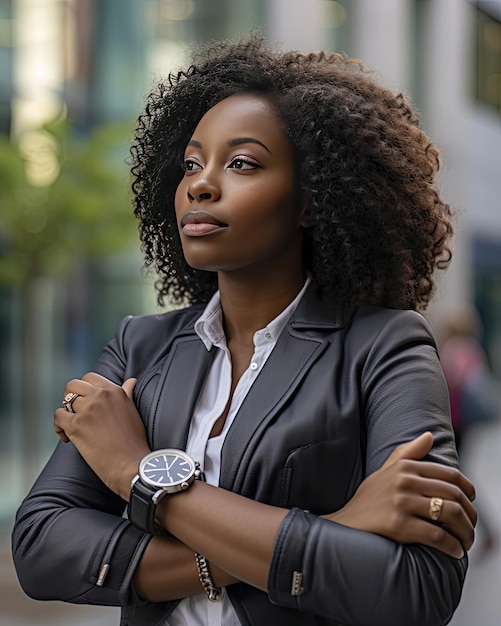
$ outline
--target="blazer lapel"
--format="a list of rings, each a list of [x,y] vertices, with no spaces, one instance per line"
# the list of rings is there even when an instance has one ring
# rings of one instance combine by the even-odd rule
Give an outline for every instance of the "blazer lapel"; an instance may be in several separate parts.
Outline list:
[[[290,322],[281,334],[276,345],[243,402],[231,426],[223,446],[221,464],[221,486],[238,492],[245,477],[245,468],[252,457],[253,443],[259,439],[259,435],[277,414],[285,403],[298,387],[311,366],[323,352],[329,343],[328,333],[343,326],[340,319],[321,304],[309,288]],[[242,450],[242,442],[247,446]]]
[[[201,340],[195,334],[177,339],[174,343],[168,358],[161,372],[152,406],[152,444],[154,450],[166,447],[185,449],[191,420],[194,409],[216,350],[208,351]]]
[[[281,335],[275,347],[242,404],[231,426],[223,446],[221,464],[221,486],[238,492],[245,474],[241,468],[246,466],[252,454],[252,442],[273,418],[297,387],[311,364],[323,350],[323,343],[317,340],[307,341],[291,337],[286,329]],[[246,442],[246,448],[242,451],[242,442]]]

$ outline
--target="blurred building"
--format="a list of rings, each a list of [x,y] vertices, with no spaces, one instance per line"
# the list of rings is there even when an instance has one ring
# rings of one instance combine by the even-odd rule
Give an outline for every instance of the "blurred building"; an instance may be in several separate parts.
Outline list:
[[[501,371],[501,0],[474,2],[470,0],[165,0],[0,0],[0,133],[18,139],[64,108],[75,132],[84,137],[96,126],[119,120],[133,120],[140,112],[144,95],[155,80],[180,66],[191,44],[222,37],[232,38],[257,27],[287,47],[306,49],[330,48],[358,57],[377,70],[388,85],[408,92],[421,112],[422,123],[441,150],[443,165],[441,183],[448,201],[462,212],[457,227],[454,263],[440,287],[430,319],[438,318],[448,305],[474,299],[484,319],[486,346],[497,374]],[[123,315],[155,310],[152,286],[141,280],[139,253],[120,256],[103,265],[86,267],[80,282],[74,277],[71,287],[74,298],[60,298],[70,285],[50,279],[40,282],[34,305],[39,322],[34,366],[43,382],[34,413],[25,416],[20,391],[23,305],[17,288],[0,286],[0,461],[7,486],[0,494],[0,520],[10,526],[13,511],[57,440],[52,431],[52,416],[67,378],[86,372]],[[0,255],[2,246],[0,214]]]

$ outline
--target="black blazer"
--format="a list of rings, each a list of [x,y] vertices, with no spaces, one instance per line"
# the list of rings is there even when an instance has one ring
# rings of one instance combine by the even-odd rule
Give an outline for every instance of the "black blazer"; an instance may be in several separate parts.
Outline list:
[[[454,466],[458,465],[450,421],[448,393],[431,332],[423,317],[413,312],[364,307],[347,327],[318,300],[310,286],[243,403],[229,431],[222,449],[220,486],[259,501],[290,509],[277,537],[266,594],[243,583],[227,587],[229,596],[243,625],[329,625],[440,626],[448,623],[460,598],[467,562],[419,545],[401,545],[380,536],[348,528],[318,517],[344,506],[365,476],[378,469],[396,446],[430,429],[436,441],[429,459]],[[60,443],[18,511],[13,536],[14,560],[22,587],[34,598],[122,606],[122,626],[161,625],[177,602],[153,604],[137,599],[131,582],[134,570],[149,539],[122,517],[125,503],[102,484],[71,444]],[[128,377],[136,376],[135,401],[144,422],[152,448],[185,447],[192,413],[213,357],[195,333],[194,324],[204,307],[197,306],[160,315],[129,317],[122,321],[114,339],[105,348],[95,370],[120,385]],[[294,571],[302,574],[300,595],[292,594]],[[103,584],[98,584],[98,574],[106,562],[111,567]]]

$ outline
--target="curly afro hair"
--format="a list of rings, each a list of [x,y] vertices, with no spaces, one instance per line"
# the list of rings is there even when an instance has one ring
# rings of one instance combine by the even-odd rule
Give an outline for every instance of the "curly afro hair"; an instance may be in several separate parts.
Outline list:
[[[447,243],[452,234],[451,209],[440,197],[433,183],[439,168],[439,153],[425,133],[419,129],[417,117],[404,96],[381,86],[359,61],[334,53],[304,53],[274,49],[262,36],[253,34],[237,42],[221,41],[195,51],[192,65],[160,82],[148,97],[144,113],[140,115],[131,149],[134,202],[146,267],[155,269],[159,277],[156,284],[159,305],[167,299],[179,305],[206,302],[217,288],[217,274],[193,269],[184,260],[174,210],[174,194],[183,174],[181,165],[185,148],[200,119],[211,107],[230,95],[249,91],[266,98],[274,106],[292,144],[297,161],[298,186],[309,201],[310,228],[305,229],[304,264],[313,277],[318,295],[327,304],[339,306],[345,317],[350,317],[358,307],[365,305],[425,310],[434,291],[434,269],[446,269],[452,255]]]

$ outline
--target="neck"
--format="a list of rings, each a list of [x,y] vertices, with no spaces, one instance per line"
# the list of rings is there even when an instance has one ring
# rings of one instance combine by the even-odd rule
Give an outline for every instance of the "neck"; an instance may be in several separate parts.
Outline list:
[[[269,276],[264,281],[262,276],[258,277],[250,277],[247,281],[235,280],[230,275],[219,276],[219,285],[225,332],[227,340],[251,345],[254,333],[265,326],[274,319],[293,301],[304,285],[304,277],[302,271],[278,278]]]

